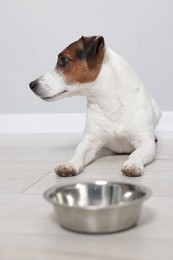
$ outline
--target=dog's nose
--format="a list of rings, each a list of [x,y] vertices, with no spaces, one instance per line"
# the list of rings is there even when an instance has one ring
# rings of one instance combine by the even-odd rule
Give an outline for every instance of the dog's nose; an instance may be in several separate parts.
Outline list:
[[[31,89],[32,91],[34,89],[37,84],[37,80],[32,81],[29,85],[29,86]]]

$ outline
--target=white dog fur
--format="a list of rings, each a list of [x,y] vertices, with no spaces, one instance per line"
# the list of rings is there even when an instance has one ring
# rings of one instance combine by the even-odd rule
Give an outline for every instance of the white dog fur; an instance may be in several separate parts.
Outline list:
[[[109,148],[112,151],[118,153],[130,153],[128,160],[123,165],[121,169],[122,173],[127,176],[139,176],[143,174],[145,165],[151,162],[155,157],[155,138],[154,134],[155,128],[159,121],[161,114],[159,107],[150,95],[148,94],[144,85],[127,62],[123,60],[120,56],[109,48],[105,47],[103,60],[100,71],[97,77],[93,82],[85,83],[80,83],[70,84],[65,81],[63,75],[55,69],[42,76],[38,79],[39,85],[35,93],[45,100],[52,101],[71,96],[78,95],[87,97],[87,107],[86,126],[83,139],[79,145],[70,161],[62,163],[55,168],[55,172],[61,176],[71,176],[76,175],[82,171],[84,167],[94,159],[97,152],[103,147]]]

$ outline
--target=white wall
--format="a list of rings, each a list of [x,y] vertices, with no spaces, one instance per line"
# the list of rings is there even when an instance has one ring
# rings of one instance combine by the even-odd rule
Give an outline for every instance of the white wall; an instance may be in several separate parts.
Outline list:
[[[98,35],[103,35],[108,45],[122,56],[131,64],[141,77],[145,83],[149,91],[155,98],[163,110],[173,110],[173,104],[172,100],[173,92],[173,0],[69,0],[0,0],[0,87],[1,91],[0,100],[0,114],[27,113],[40,113],[85,112],[85,98],[80,97],[62,100],[54,103],[47,103],[41,100],[32,93],[28,86],[29,82],[54,66],[56,55],[67,45],[81,36]]]

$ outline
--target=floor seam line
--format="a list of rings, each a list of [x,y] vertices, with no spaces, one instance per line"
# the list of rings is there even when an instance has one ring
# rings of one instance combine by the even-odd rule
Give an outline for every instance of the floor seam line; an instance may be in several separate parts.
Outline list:
[[[28,187],[24,189],[24,190],[19,193],[22,194],[23,194],[33,186],[45,177],[50,173],[52,172],[50,171],[48,172],[43,176],[37,180]]]

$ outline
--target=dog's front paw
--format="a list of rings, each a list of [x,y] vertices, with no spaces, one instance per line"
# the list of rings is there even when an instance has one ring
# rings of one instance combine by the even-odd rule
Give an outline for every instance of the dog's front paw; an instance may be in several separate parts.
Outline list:
[[[124,175],[130,177],[138,177],[142,175],[143,175],[144,171],[144,166],[140,163],[135,163],[129,160],[127,161],[126,161],[121,169],[121,170],[123,174]]]
[[[73,164],[75,163],[66,162],[68,163],[63,163],[57,166],[54,170],[56,174],[62,177],[71,177],[77,175],[81,172],[83,168],[78,164]]]

